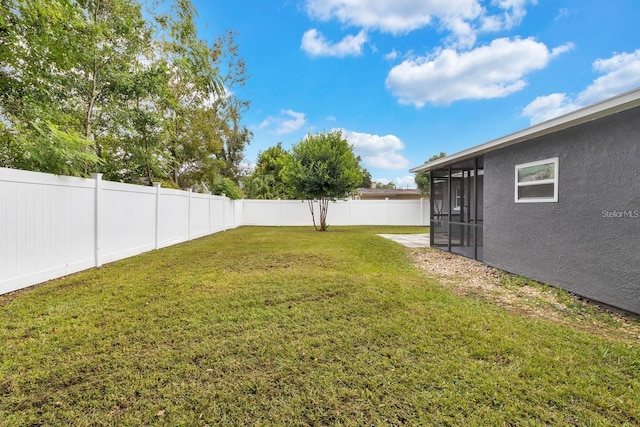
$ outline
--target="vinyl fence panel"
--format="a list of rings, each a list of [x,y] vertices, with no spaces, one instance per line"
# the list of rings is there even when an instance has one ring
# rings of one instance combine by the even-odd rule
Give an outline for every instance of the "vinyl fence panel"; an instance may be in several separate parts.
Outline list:
[[[351,208],[349,214],[351,220],[363,225],[386,225],[389,223],[388,218],[387,211],[389,203],[385,200],[356,200],[351,204]]]
[[[159,184],[152,187],[104,181],[101,174],[94,174],[91,179],[62,176],[0,168],[0,293],[5,293],[151,250],[161,248],[243,225],[256,226],[312,226],[312,219],[307,201],[289,200],[231,200],[225,197],[161,188]],[[329,225],[427,225],[429,216],[427,200],[401,201],[371,201],[349,200],[330,203],[327,221]]]
[[[155,213],[157,192],[156,188],[137,185],[132,185],[106,181],[102,181],[102,190],[100,194],[99,231],[99,250],[100,264],[106,263],[132,256],[155,248],[156,218]]]
[[[227,225],[227,218],[228,214],[225,212],[229,210],[228,205],[229,200],[223,197],[219,196],[211,196],[209,201],[210,207],[210,226],[213,233],[226,230],[228,228],[233,228],[228,226]]]
[[[206,194],[191,193],[189,235],[190,239],[193,239],[205,236],[210,234],[210,195]]]
[[[384,200],[348,200],[344,201],[330,202],[326,221],[329,226],[368,225],[392,225],[423,226],[429,224],[429,200],[404,200],[400,201]],[[243,210],[242,225],[261,226],[313,226],[312,217],[309,209],[308,202],[296,200],[244,200],[242,204]],[[316,223],[319,223],[317,203],[316,206]]]
[[[88,268],[94,265],[95,227],[95,182],[91,180],[6,169],[1,169],[0,193],[0,293],[8,292]]]
[[[234,227],[240,224],[235,214],[235,203],[225,197],[205,195],[184,191],[104,181],[100,173],[92,175],[92,179],[58,176],[48,174],[0,168],[0,293],[9,292],[96,266]]]
[[[419,225],[423,226],[429,224],[429,201],[425,199],[419,201],[413,200],[407,200],[389,201],[385,208],[387,213],[387,223],[391,225],[408,226]]]
[[[158,248],[169,246],[189,240],[189,220],[190,214],[189,210],[190,194],[184,191],[171,189],[161,189],[159,196],[159,204],[158,208],[159,212],[158,225]]]

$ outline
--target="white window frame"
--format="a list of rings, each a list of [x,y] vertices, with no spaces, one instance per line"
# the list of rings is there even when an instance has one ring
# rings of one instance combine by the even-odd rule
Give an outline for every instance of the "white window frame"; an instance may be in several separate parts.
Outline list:
[[[454,193],[454,197],[453,210],[455,211],[459,211],[460,209],[462,199],[461,186],[459,185],[455,187]]]
[[[515,203],[539,203],[558,202],[558,166],[559,164],[558,157],[557,157],[521,164],[515,165],[515,175],[514,179],[515,183],[515,190],[514,195]],[[527,167],[543,165],[546,164],[554,164],[554,178],[535,181],[523,182],[518,181],[519,170]],[[554,193],[553,197],[535,198],[518,198],[518,189],[521,187],[538,185],[542,185],[545,184],[554,184]]]

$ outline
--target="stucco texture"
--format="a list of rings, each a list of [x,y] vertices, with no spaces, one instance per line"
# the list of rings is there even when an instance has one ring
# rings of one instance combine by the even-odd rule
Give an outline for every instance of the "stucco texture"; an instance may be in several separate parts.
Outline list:
[[[639,107],[526,142],[485,154],[484,221],[484,263],[514,273],[530,277],[613,307],[640,314],[640,111]],[[558,182],[558,203],[514,203],[515,165],[554,157],[559,157]]]

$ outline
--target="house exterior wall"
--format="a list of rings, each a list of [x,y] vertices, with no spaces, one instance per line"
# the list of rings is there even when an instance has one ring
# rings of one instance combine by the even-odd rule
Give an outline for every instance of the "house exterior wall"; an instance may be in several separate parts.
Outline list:
[[[489,265],[547,283],[599,302],[634,313],[640,313],[640,107],[632,109],[532,140],[485,154],[484,219],[484,262]],[[558,203],[514,203],[515,165],[554,157],[558,157]]]

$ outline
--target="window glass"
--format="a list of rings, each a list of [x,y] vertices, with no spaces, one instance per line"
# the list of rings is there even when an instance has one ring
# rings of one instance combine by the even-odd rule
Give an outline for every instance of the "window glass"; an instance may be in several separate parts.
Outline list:
[[[518,199],[529,198],[554,198],[554,184],[545,184],[541,185],[522,186],[518,187]]]
[[[558,202],[558,158],[553,158],[517,165],[515,168],[515,202],[525,203],[530,202]]]
[[[549,163],[540,165],[524,167],[518,169],[518,181],[522,183],[523,182],[529,182],[550,179],[555,179],[555,167],[554,163]]]

